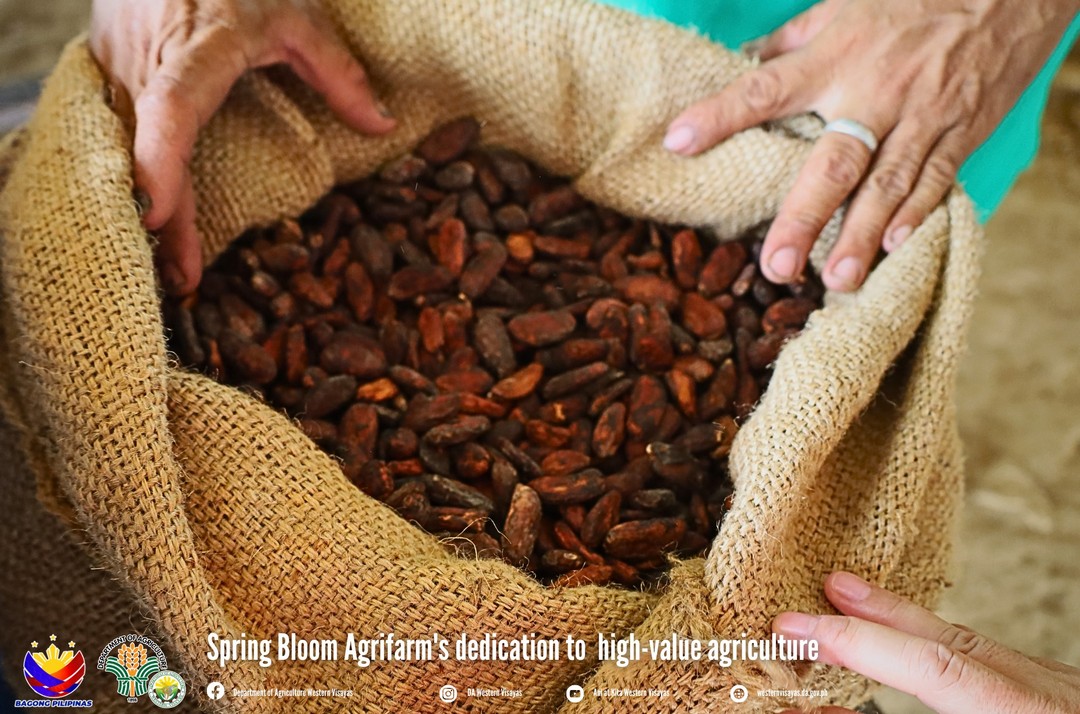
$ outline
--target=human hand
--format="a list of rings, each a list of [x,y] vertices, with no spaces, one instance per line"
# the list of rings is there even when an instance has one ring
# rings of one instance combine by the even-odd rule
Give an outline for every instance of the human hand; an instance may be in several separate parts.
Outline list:
[[[891,250],[899,246],[949,191],[963,162],[990,135],[1046,61],[1080,6],[1077,0],[926,0],[823,0],[761,41],[761,66],[741,76],[717,94],[692,105],[671,122],[663,145],[682,155],[696,155],[738,131],[772,120],[812,110],[828,121],[847,117],[866,125],[881,143],[876,153],[853,137],[829,131],[817,141],[767,235],[761,254],[762,273],[773,282],[789,282],[799,276],[813,242],[838,207],[850,197],[850,207],[839,238],[823,269],[823,283],[832,290],[853,290],[862,284],[880,247]]]
[[[927,610],[846,572],[831,574],[825,581],[825,595],[845,616],[814,616],[798,613],[784,613],[773,621],[773,631],[786,637],[819,641],[819,661],[847,668],[916,697],[939,714],[1068,714],[1080,711],[1080,670],[1055,661],[1030,658],[961,626],[949,624]],[[825,708],[820,714],[849,713],[847,709]]]
[[[288,64],[299,77],[323,95],[331,109],[346,123],[365,134],[383,134],[396,124],[374,95],[362,67],[307,0],[94,0],[89,45],[120,95],[131,102],[135,120],[134,181],[146,228],[159,233],[158,264],[164,288],[172,294],[185,294],[195,289],[202,271],[199,239],[195,229],[195,198],[188,168],[197,133],[224,101],[234,82],[249,69],[280,63]]]

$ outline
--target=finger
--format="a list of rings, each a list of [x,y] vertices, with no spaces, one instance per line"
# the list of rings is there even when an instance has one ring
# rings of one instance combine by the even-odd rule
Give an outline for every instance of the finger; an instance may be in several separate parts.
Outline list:
[[[925,162],[920,175],[912,192],[897,210],[885,231],[884,238],[884,246],[887,251],[895,250],[903,243],[945,197],[954,185],[959,169],[968,153],[958,136],[954,134],[946,134],[931,151]]]
[[[185,295],[195,290],[201,277],[202,267],[200,241],[195,226],[196,209],[194,192],[189,174],[185,173],[176,210],[160,231],[156,260],[164,289],[170,295]]]
[[[762,40],[758,47],[758,56],[763,60],[769,60],[779,56],[802,48],[814,38],[825,27],[835,14],[833,3],[823,2],[814,5],[790,20]]]
[[[801,273],[811,247],[828,221],[859,183],[870,162],[871,156],[869,149],[857,139],[837,132],[827,132],[817,141],[768,232],[761,251],[761,266],[766,278],[777,283],[789,283]]]
[[[1050,658],[1036,657],[1032,657],[1032,661],[1044,668],[1053,672],[1066,675],[1080,682],[1080,669]]]
[[[823,281],[832,290],[851,290],[857,288],[862,280],[848,284],[844,275],[865,276],[882,245],[886,227],[900,205],[913,191],[922,169],[923,161],[935,144],[937,135],[927,122],[906,122],[893,130],[882,145],[870,171],[859,187],[847,213],[838,241],[832,250],[823,271]],[[846,261],[849,266],[844,273],[836,271],[837,266]]]
[[[675,154],[690,155],[700,153],[733,134],[766,121],[790,115],[802,110],[816,90],[821,75],[809,75],[805,69],[806,60],[798,52],[778,58],[740,76],[720,92],[689,107],[671,122],[664,140],[664,147]]]
[[[287,60],[298,76],[323,96],[331,110],[352,127],[366,134],[381,134],[392,130],[396,123],[387,110],[377,99],[364,69],[337,37],[332,29],[302,16],[287,25],[285,37]]]
[[[937,640],[947,632],[951,625],[930,611],[881,587],[875,585],[851,573],[840,571],[828,576],[825,581],[825,594],[840,612],[899,630],[918,637]]]
[[[825,579],[825,593],[829,600],[844,614],[889,627],[917,637],[942,643],[951,649],[964,654],[996,671],[1007,673],[1027,672],[1034,675],[1038,666],[1028,657],[968,628],[947,622],[932,612],[910,601],[847,572],[835,572]]]
[[[223,102],[233,84],[247,68],[247,61],[239,40],[231,29],[216,26],[208,29],[187,43],[163,48],[163,63],[153,74],[135,102],[136,127],[134,147],[136,187],[149,196],[150,206],[144,216],[144,223],[151,231],[160,228],[176,213],[187,168],[199,130]]]
[[[916,697],[939,714],[979,714],[1001,710],[1000,705],[1020,696],[1017,685],[979,662],[938,642],[918,637],[878,624],[852,617],[834,616],[813,616],[800,613],[784,613],[774,620],[773,630],[787,637],[818,641],[819,661],[844,667]]]

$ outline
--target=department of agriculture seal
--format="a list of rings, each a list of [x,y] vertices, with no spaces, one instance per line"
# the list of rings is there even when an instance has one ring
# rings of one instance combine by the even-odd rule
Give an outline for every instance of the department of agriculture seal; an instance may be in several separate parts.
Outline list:
[[[147,685],[147,695],[149,700],[159,708],[170,709],[179,705],[183,700],[186,694],[186,685],[182,677],[175,672],[168,670],[161,670],[150,678]]]
[[[97,661],[97,669],[109,672],[115,676],[117,681],[117,692],[131,703],[137,702],[139,697],[146,694],[150,678],[156,673],[168,669],[164,653],[156,642],[144,636],[133,633],[115,638],[105,647]]]

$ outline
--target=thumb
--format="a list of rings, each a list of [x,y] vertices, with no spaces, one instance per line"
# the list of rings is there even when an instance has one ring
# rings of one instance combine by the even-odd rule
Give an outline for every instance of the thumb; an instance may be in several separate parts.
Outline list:
[[[149,200],[144,212],[144,223],[149,230],[160,229],[175,215],[183,195],[185,178],[198,132],[223,102],[231,87],[247,68],[245,56],[232,30],[214,26],[182,45],[162,49],[163,60],[135,101],[134,177],[136,186]]]
[[[202,270],[200,243],[195,224],[195,198],[190,177],[186,172],[180,190],[178,204],[175,212],[159,231],[159,241],[156,259],[163,286],[166,292],[172,295],[185,295],[194,291],[198,284]]]

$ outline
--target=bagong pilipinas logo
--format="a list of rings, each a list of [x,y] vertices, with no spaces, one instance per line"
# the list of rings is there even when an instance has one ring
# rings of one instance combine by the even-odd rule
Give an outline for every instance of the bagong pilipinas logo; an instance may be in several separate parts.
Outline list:
[[[138,698],[146,694],[150,678],[160,671],[167,670],[167,663],[163,651],[152,639],[136,634],[128,634],[114,639],[103,650],[97,661],[97,669],[107,671],[116,677],[118,694],[127,698],[130,703],[138,702]]]
[[[84,657],[81,650],[76,650],[74,641],[67,642],[69,649],[62,651],[55,644],[57,636],[53,634],[49,636],[50,644],[44,652],[38,651],[39,645],[38,641],[31,642],[31,649],[26,652],[23,663],[24,679],[33,691],[40,696],[50,698],[59,698],[66,697],[78,689],[84,679],[86,668]]]

